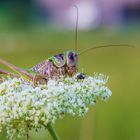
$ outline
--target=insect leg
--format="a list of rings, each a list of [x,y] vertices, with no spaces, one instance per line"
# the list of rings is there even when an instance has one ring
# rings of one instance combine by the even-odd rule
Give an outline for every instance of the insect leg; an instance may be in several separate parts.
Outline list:
[[[12,73],[11,72],[0,69],[0,74],[3,75],[9,76],[13,78],[15,77],[18,78],[20,77],[20,75]]]
[[[47,79],[45,75],[40,74],[36,74],[33,78],[33,84],[36,85],[37,83],[42,84],[47,84]]]
[[[32,81],[33,79],[33,75],[29,73],[23,69],[19,68],[20,67],[15,66],[12,64],[0,58],[0,63],[8,67],[12,70],[19,74],[19,75],[29,81]]]

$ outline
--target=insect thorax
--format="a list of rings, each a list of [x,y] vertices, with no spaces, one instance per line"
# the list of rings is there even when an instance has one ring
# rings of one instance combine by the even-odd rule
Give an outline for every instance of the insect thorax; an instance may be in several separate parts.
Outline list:
[[[53,78],[54,77],[58,77],[62,75],[67,75],[71,76],[75,73],[77,72],[77,62],[76,63],[75,60],[78,61],[77,60],[77,58],[75,59],[75,57],[75,56],[71,56],[69,59],[69,55],[73,53],[73,55],[76,55],[71,51],[67,51],[66,53],[63,53],[53,56],[42,62],[33,67],[31,70],[35,72],[46,76],[47,77]],[[71,57],[74,60],[70,60]],[[69,65],[70,64],[72,65]]]

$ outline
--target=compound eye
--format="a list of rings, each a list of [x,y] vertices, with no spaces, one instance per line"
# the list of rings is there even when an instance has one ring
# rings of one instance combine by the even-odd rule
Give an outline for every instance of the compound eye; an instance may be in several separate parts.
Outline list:
[[[74,60],[74,58],[73,53],[70,53],[69,55],[69,59]]]

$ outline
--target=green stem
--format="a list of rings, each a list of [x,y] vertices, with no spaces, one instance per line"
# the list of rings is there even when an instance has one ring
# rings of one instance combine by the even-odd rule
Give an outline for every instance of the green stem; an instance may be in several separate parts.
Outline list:
[[[53,140],[60,140],[59,136],[57,134],[55,129],[51,123],[48,123],[47,128],[49,132],[53,138]]]

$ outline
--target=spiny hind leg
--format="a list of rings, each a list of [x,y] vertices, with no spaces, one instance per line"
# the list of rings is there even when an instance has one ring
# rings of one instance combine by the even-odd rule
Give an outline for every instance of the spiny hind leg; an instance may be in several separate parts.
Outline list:
[[[4,82],[3,76],[2,78],[0,75],[0,83]]]
[[[14,78],[19,78],[20,76],[20,75],[12,73],[8,71],[0,69],[0,75],[3,75],[8,76]]]
[[[0,64],[2,64],[8,67],[12,70],[16,72],[19,77],[21,77],[25,76],[27,77],[23,77],[26,79],[33,82],[36,86],[37,83],[43,84],[47,84],[47,79],[45,75],[40,74],[36,74],[35,76],[25,70],[13,65],[13,64],[10,63],[0,58]],[[1,70],[0,74],[1,73],[2,74],[9,75],[7,74],[13,75],[11,73]]]
[[[6,61],[1,58],[0,59],[0,64],[2,64],[6,66],[15,72],[22,77],[23,77],[28,80],[30,81],[31,80],[32,82],[33,76],[33,75],[28,72],[27,71],[12,64]]]
[[[4,79],[0,77],[0,83],[4,82]]]
[[[47,79],[45,75],[39,74],[34,75],[36,76],[32,76],[32,80],[34,85],[38,84],[36,83],[43,84],[47,84]],[[1,84],[4,80],[5,79],[1,76],[8,76],[12,78],[20,78],[21,76],[17,74],[11,73],[11,72],[0,69],[0,82]]]
[[[5,78],[4,76],[8,76],[12,78],[19,78],[20,76],[16,74],[10,72],[0,69],[0,83],[4,82]]]

